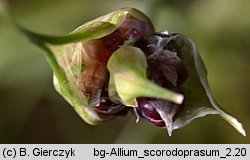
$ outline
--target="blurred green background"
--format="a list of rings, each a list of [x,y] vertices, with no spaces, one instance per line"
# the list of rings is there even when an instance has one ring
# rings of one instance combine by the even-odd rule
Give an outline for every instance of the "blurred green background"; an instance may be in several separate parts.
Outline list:
[[[63,34],[71,31],[80,25],[87,21],[122,7],[134,7],[144,12],[152,19],[157,31],[167,29],[171,32],[180,32],[190,37],[196,42],[209,73],[208,77],[215,99],[230,113],[240,120],[249,134],[250,130],[250,56],[250,2],[246,0],[153,0],[45,0],[41,1],[27,0],[6,0],[11,14],[19,22],[31,30],[43,33],[56,34]],[[221,118],[215,115],[211,115],[195,120],[189,125],[179,130],[174,131],[172,137],[168,136],[165,130],[154,126],[142,120],[136,125],[134,116],[130,114],[125,117],[121,117],[98,126],[88,126],[54,89],[52,82],[52,72],[39,49],[32,45],[22,36],[4,24],[0,20],[0,143],[250,143],[249,136],[243,137]]]

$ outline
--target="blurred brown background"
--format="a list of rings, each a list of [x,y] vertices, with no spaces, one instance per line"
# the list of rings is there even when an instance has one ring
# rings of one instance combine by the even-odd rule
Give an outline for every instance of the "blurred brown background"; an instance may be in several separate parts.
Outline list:
[[[7,0],[11,15],[28,28],[37,32],[53,34],[63,34],[69,32],[85,22],[94,18],[122,7],[134,7],[144,12],[152,19],[157,31],[167,29],[171,32],[180,32],[190,37],[196,42],[209,73],[208,78],[215,98],[227,111],[239,119],[243,124],[247,132],[250,133],[250,62],[250,2],[246,0],[188,0],[68,0],[45,0],[41,1],[27,0]],[[90,126],[86,124],[54,89],[52,82],[52,73],[40,50],[31,44],[22,36],[9,28],[0,21],[0,143],[250,143],[249,136],[243,137],[221,118],[214,115],[195,120],[189,125],[179,130],[174,131],[172,137],[168,137],[165,130],[154,126],[142,120],[136,125],[134,115],[118,118],[99,126]]]

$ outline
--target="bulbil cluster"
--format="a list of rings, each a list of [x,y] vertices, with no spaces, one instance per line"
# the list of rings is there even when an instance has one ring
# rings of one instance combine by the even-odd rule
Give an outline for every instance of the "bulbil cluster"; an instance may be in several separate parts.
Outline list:
[[[172,134],[172,130],[181,128],[187,125],[194,119],[211,114],[218,114],[245,137],[246,133],[242,125],[238,120],[221,109],[214,99],[207,80],[207,72],[198,50],[194,42],[189,38],[183,35],[176,33],[169,33],[166,31],[156,32],[149,18],[141,12],[133,8],[122,8],[113,12],[90,21],[82,25],[69,34],[58,36],[45,35],[33,32],[14,23],[13,26],[27,37],[35,44],[44,50],[44,55],[53,71],[54,75],[54,84],[55,88],[74,109],[83,120],[89,124],[95,125],[122,115],[126,115],[130,111],[136,115],[137,119],[142,118],[157,126],[166,128],[170,136]]]
[[[83,47],[93,63],[85,62],[86,68],[83,75],[83,87],[82,91],[86,96],[90,98],[90,102],[94,108],[94,109],[101,117],[119,115],[124,115],[129,110],[135,111],[136,115],[148,120],[150,122],[157,126],[166,127],[170,135],[172,131],[172,124],[176,117],[180,114],[184,104],[176,104],[170,101],[152,97],[137,97],[138,106],[134,109],[133,107],[126,106],[120,102],[115,102],[109,99],[108,90],[108,85],[110,76],[106,66],[109,59],[113,52],[123,45],[129,45],[137,47],[141,49],[145,55],[148,65],[147,72],[147,76],[151,81],[160,86],[175,92],[183,94],[179,85],[187,78],[187,70],[185,65],[182,60],[178,57],[178,53],[174,51],[171,36],[169,36],[167,32],[162,32],[154,33],[154,28],[150,22],[142,21],[130,15],[128,15],[122,24],[112,33],[106,36],[96,40],[91,40],[84,43]]]

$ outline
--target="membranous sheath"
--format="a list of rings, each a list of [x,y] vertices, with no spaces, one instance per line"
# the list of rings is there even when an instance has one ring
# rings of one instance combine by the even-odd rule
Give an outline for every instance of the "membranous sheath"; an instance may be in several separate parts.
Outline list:
[[[101,119],[105,120],[116,115],[122,115],[127,112],[128,108],[121,103],[110,100],[108,95],[109,73],[106,66],[109,59],[113,52],[117,50],[121,46],[129,43],[131,44],[154,33],[154,28],[152,24],[146,16],[137,10],[129,8],[124,8],[89,22],[79,27],[73,32],[74,34],[88,31],[89,30],[99,23],[110,23],[115,27],[110,30],[104,30],[103,32],[85,40],[63,45],[50,45],[53,51],[58,53],[56,57],[60,65],[64,70],[72,87],[76,89],[86,101],[84,107],[88,106],[89,110],[98,117],[101,116]],[[59,88],[59,93],[61,92]]]

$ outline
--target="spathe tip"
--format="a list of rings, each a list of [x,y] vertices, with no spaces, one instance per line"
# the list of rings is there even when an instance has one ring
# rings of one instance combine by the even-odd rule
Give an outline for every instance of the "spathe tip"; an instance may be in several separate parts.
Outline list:
[[[173,128],[173,124],[172,126],[173,121],[171,116],[167,116],[169,117],[163,119],[167,130],[169,136],[173,135],[172,134]]]
[[[164,119],[163,117],[163,120],[165,124],[165,126],[167,130],[169,136],[172,136],[173,126],[173,124],[172,115],[171,114],[167,115]]]
[[[173,129],[172,124],[168,126],[166,126],[167,131],[169,136],[172,136],[172,133]]]
[[[173,135],[172,134],[173,128],[173,114],[169,113],[166,113],[166,111],[162,110],[157,107],[156,108],[156,109],[160,116],[164,122],[165,123],[165,127],[167,130],[169,136]]]

